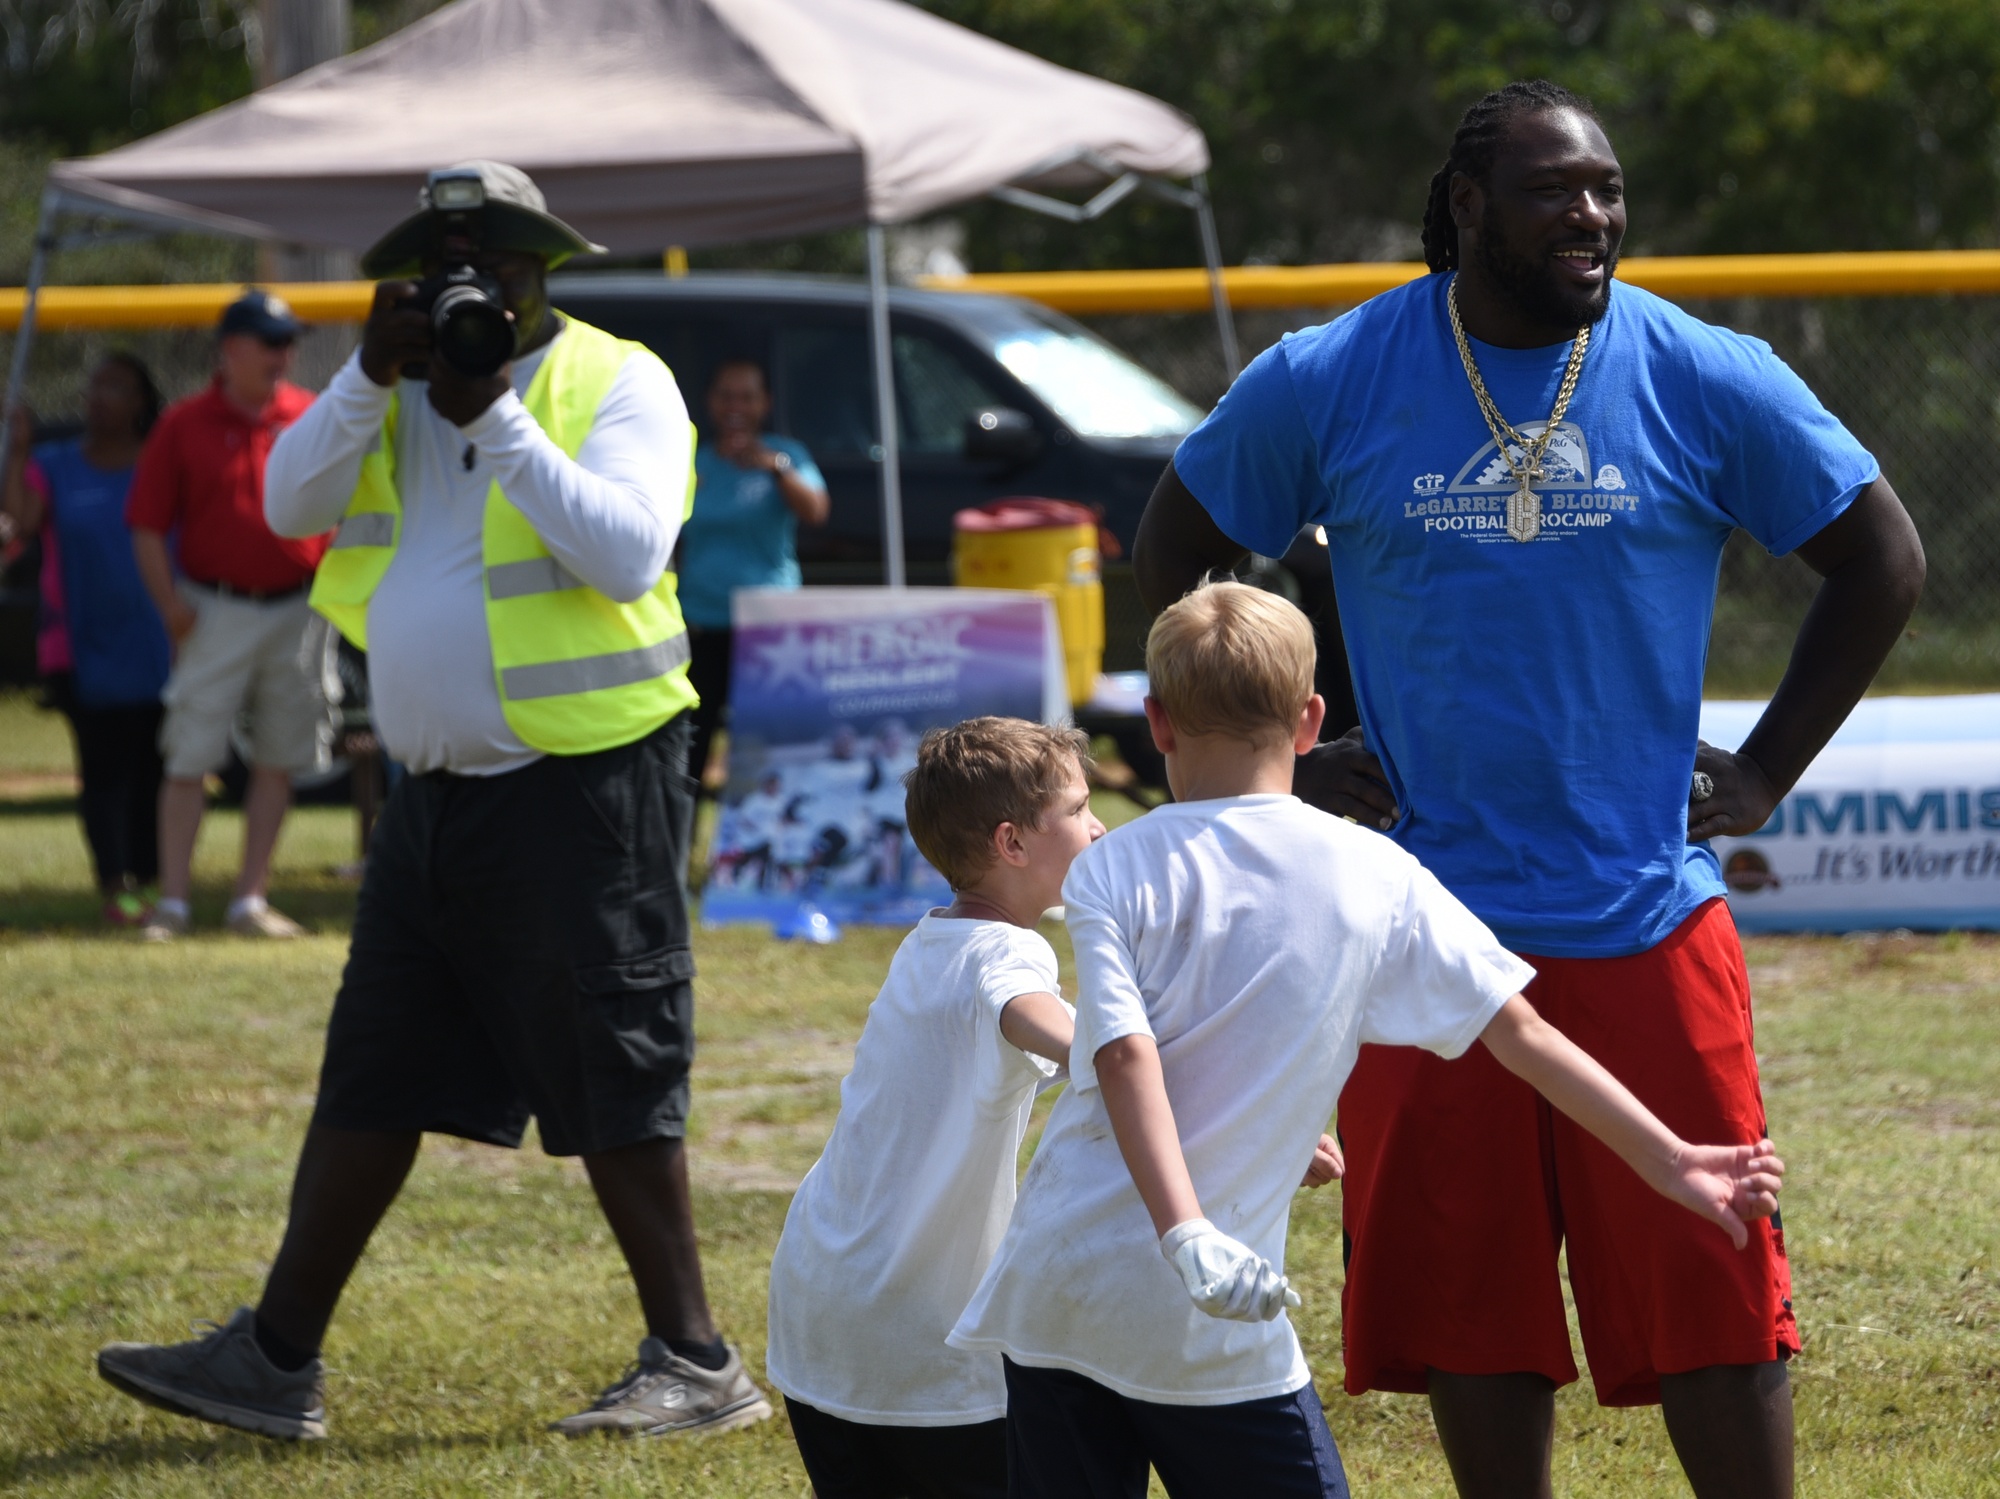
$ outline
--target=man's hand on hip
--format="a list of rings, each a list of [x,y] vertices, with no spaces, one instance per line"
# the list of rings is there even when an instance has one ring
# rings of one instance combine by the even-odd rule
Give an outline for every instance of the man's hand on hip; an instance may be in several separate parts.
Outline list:
[[[416,288],[416,283],[405,280],[379,282],[363,331],[359,360],[363,372],[376,386],[394,387],[406,365],[424,366],[432,355],[430,316],[407,305]]]
[[[1781,797],[1762,768],[1750,757],[1725,751],[1698,740],[1694,782],[1691,788],[1688,815],[1688,840],[1702,841],[1719,836],[1747,836],[1766,824]],[[1694,791],[1708,790],[1706,798],[1696,800]]]
[[[1336,740],[1319,745],[1297,760],[1294,779],[1294,792],[1307,804],[1377,830],[1389,830],[1400,814],[1379,759],[1365,748],[1362,731],[1358,726]]]

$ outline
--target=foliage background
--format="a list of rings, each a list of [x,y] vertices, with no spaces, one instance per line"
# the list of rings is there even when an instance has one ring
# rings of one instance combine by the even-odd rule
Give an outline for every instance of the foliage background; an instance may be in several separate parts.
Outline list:
[[[1784,0],[1708,5],[1656,0],[1182,0],[923,0],[936,13],[1039,55],[1147,91],[1189,112],[1208,135],[1225,258],[1280,263],[1413,256],[1425,187],[1465,103],[1510,77],[1545,73],[1595,98],[1626,161],[1634,203],[1633,252],[1722,252],[1994,245],[2000,224],[2000,9],[1984,0]],[[0,121],[7,223],[0,241],[0,280],[20,280],[34,180],[49,156],[103,150],[247,93],[259,45],[251,0],[0,0]],[[969,260],[976,269],[1190,264],[1196,253],[1182,212],[1143,203],[1083,230],[984,204],[963,211]],[[854,258],[850,235],[697,256],[836,269]],[[363,47],[434,8],[437,0],[354,0],[354,45]]]
[[[1206,132],[1225,260],[1272,263],[1415,258],[1426,188],[1465,104],[1511,77],[1546,74],[1595,99],[1628,171],[1633,254],[1948,248],[2000,245],[2000,7],[1989,0],[1396,0],[918,0],[935,13],[1038,55],[1143,90],[1185,109]],[[1704,305],[1698,315],[1768,337],[1883,460],[1932,543],[1933,577],[1919,636],[1890,665],[1934,685],[2000,684],[2000,625],[1992,621],[1991,579],[2000,569],[2000,298]],[[24,278],[37,189],[50,158],[107,149],[244,94],[260,55],[257,0],[0,0],[0,285]],[[993,203],[967,204],[907,237],[908,248],[949,241],[974,270],[1189,265],[1200,258],[1189,214],[1137,198],[1091,226],[1070,226]],[[1723,605],[1737,627],[1717,634],[1719,651],[1745,650],[1741,672],[1719,657],[1715,667],[1742,690],[1768,690],[1812,585],[1804,569],[1737,546],[1725,567]],[[56,277],[73,283],[241,279],[257,271],[250,246],[189,236],[124,242],[61,256]],[[177,395],[206,375],[206,340],[196,331],[50,336],[37,355],[29,396],[45,414],[61,414],[88,363],[111,341],[136,347]],[[1213,400],[1227,381],[1204,317],[1099,319],[1099,329],[1200,400]],[[693,252],[695,267],[859,272],[858,232]],[[353,0],[353,44],[364,47],[437,7],[440,0]],[[1239,319],[1248,351],[1339,309],[1302,308]]]

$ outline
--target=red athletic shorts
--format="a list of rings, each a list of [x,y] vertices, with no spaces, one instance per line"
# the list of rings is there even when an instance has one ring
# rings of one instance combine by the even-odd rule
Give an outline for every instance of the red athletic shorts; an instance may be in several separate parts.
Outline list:
[[[1598,1401],[1608,1407],[1657,1403],[1660,1374],[1786,1358],[1800,1349],[1780,1223],[1752,1222],[1749,1246],[1739,1253],[1721,1230],[1654,1193],[1605,1147],[1563,1117],[1477,1045],[1453,1062],[1417,1049],[1364,1046],[1338,1107],[1347,1165],[1342,1202],[1349,1260],[1342,1304],[1346,1391],[1424,1392],[1429,1369],[1468,1374],[1535,1371],[1562,1385],[1577,1379],[1558,1276],[1557,1253],[1567,1240],[1569,1276]],[[1707,1144],[1752,1144],[1765,1133],[1744,958],[1728,908],[1719,898],[1699,908],[1663,943],[1636,956],[1602,959],[1526,958],[1538,971],[1525,993],[1543,1016],[1614,1074],[1686,1141]]]

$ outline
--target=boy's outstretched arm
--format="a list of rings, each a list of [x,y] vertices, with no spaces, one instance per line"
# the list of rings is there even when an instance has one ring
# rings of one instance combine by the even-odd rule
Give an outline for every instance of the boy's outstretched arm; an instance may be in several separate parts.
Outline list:
[[[1097,1052],[1093,1064],[1121,1153],[1151,1217],[1155,1233],[1162,1236],[1181,1223],[1203,1215],[1182,1151],[1155,1041],[1149,1036],[1129,1035],[1110,1042]]]
[[[1210,1315],[1244,1321],[1267,1321],[1300,1301],[1283,1276],[1262,1257],[1205,1220],[1181,1147],[1155,1041],[1150,1036],[1130,1034],[1107,1043],[1094,1054],[1093,1066],[1120,1151],[1160,1238],[1161,1250],[1176,1270],[1195,1305]]]
[[[1609,1072],[1543,1019],[1523,996],[1516,994],[1495,1015],[1480,1038],[1501,1064],[1536,1088],[1549,1103],[1606,1144],[1657,1191],[1722,1227],[1739,1250],[1749,1242],[1745,1220],[1770,1216],[1775,1210],[1785,1168],[1769,1139],[1742,1146],[1696,1146],[1680,1140]]]
[[[1020,995],[1009,1001],[1001,1012],[999,1024],[1002,1037],[1017,1049],[1065,1065],[1069,1062],[1074,1029],[1074,1019],[1059,998],[1052,993],[1037,992]]]

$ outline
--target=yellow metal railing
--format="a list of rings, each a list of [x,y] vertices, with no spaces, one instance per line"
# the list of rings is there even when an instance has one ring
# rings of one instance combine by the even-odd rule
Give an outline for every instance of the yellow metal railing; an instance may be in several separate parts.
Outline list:
[[[37,326],[42,329],[77,328],[122,328],[213,325],[222,309],[244,292],[242,283],[129,286],[44,286],[37,307]],[[373,283],[364,282],[268,284],[267,289],[289,301],[299,316],[310,322],[360,321],[365,315],[373,295]],[[21,288],[0,288],[0,331],[18,327],[25,295]]]
[[[1619,280],[1674,298],[1873,296],[2000,292],[2000,250],[1690,257],[1634,257],[1620,262]],[[988,273],[952,280],[928,277],[923,284],[934,289],[1013,294],[1077,314],[1203,312],[1211,306],[1207,275],[1199,269],[1147,271]],[[1352,305],[1426,273],[1417,263],[1360,263],[1295,267],[1251,266],[1224,268],[1223,279],[1231,306],[1237,309]]]
[[[2000,250],[1691,257],[1635,257],[1620,262],[1619,279],[1674,298],[1887,296],[2000,292]],[[951,279],[923,278],[929,289],[1018,295],[1076,314],[1203,312],[1211,306],[1206,272],[1192,268],[1175,270],[989,273]],[[42,290],[37,322],[44,328],[208,326],[244,287],[233,283],[171,286],[52,286]],[[1230,303],[1237,309],[1351,305],[1422,275],[1425,268],[1415,263],[1227,267],[1222,274]],[[369,282],[277,284],[270,287],[309,322],[357,321],[365,315],[373,293]],[[18,326],[24,295],[20,288],[0,288],[0,331]]]

